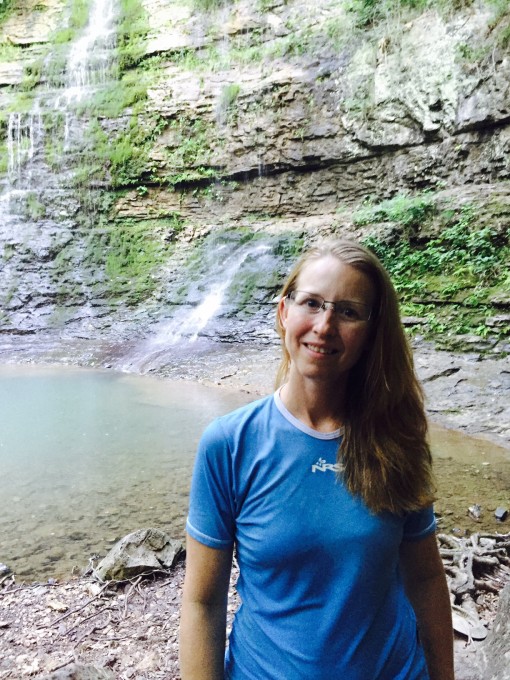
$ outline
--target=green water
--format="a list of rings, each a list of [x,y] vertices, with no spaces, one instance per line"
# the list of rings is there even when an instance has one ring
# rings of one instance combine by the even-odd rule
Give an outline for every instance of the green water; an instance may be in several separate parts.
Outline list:
[[[73,567],[84,568],[92,555],[104,555],[116,540],[139,527],[156,526],[165,529],[174,537],[183,538],[189,483],[196,446],[202,430],[211,419],[248,401],[247,396],[198,385],[104,371],[47,367],[0,366],[0,561],[8,565],[21,580],[40,580],[50,576],[69,576]]]

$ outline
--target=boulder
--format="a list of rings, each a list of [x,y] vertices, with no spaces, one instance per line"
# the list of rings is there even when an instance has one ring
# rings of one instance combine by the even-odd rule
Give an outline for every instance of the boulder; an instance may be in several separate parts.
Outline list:
[[[145,528],[136,531],[126,536],[116,543],[110,551],[98,565],[94,572],[97,577],[102,580],[125,580],[143,573],[166,570],[172,568],[179,558],[184,555],[184,549],[182,543],[169,537],[164,531],[156,528]]]

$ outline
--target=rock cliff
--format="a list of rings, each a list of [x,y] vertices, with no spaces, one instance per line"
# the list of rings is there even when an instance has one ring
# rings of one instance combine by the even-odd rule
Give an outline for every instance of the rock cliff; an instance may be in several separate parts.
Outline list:
[[[79,38],[61,34],[76,22],[76,3],[65,0],[13,0],[0,28],[0,125],[6,138],[2,205],[3,223],[0,227],[1,282],[4,296],[0,329],[13,334],[65,328],[70,335],[96,332],[107,336],[115,320],[137,324],[171,315],[165,301],[199,303],[183,292],[199,248],[211,249],[210,239],[227,229],[232,247],[249,238],[268,238],[275,257],[257,283],[250,274],[251,287],[232,302],[238,313],[257,287],[257,303],[270,302],[289,261],[305,241],[332,233],[388,239],[403,231],[389,219],[356,220],[360,207],[403,196],[433,195],[436,218],[413,221],[405,236],[420,244],[444,229],[444,214],[471,207],[480,228],[490,227],[500,248],[507,248],[510,207],[510,13],[498,2],[464,2],[458,11],[432,1],[427,11],[410,10],[404,2],[385,3],[386,13],[367,17],[361,10],[367,3],[336,0],[316,0],[312,9],[306,0],[265,0],[228,2],[165,0],[115,3],[118,59],[109,86],[80,100],[73,110],[79,124],[72,155],[66,154],[63,133],[44,106],[46,94],[69,69],[67,46]],[[26,146],[33,144],[27,116],[41,115],[46,138],[29,160],[42,183],[23,184],[19,177],[27,175]],[[493,290],[489,313],[507,320],[508,296]],[[18,111],[18,137],[24,137],[25,151],[15,138],[13,117]],[[22,160],[13,176],[13,152]],[[49,130],[59,147],[50,149]],[[69,113],[60,107],[61,124]]]

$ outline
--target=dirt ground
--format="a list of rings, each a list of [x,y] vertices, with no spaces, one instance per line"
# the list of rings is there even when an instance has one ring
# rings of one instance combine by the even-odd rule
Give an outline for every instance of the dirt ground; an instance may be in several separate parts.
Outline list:
[[[180,600],[185,566],[181,562],[172,572],[116,584],[100,584],[87,577],[77,577],[65,582],[50,581],[43,584],[19,584],[7,577],[0,586],[0,680],[49,677],[54,679],[73,676],[61,674],[75,662],[104,669],[104,676],[121,680],[178,680],[178,635]],[[228,389],[244,390],[255,395],[268,393],[272,388],[272,382],[278,358],[268,353],[261,362],[259,356],[241,357],[237,364],[227,369],[222,361],[205,371],[190,367],[179,377],[222,385]],[[456,636],[456,680],[484,680],[477,667],[478,643]],[[489,628],[497,608],[497,597],[487,598],[479,608]],[[229,597],[229,615],[230,619],[238,605],[234,572]]]
[[[178,629],[182,587],[184,576],[184,562],[180,562],[170,573],[135,579],[119,584],[101,584],[89,578],[82,577],[63,582],[19,586],[11,582],[0,590],[0,679],[44,678],[48,680],[72,680],[73,663],[105,670],[104,678],[123,680],[180,680],[178,661]],[[470,641],[458,634],[455,641],[456,680],[483,680],[477,665],[479,642]],[[234,571],[229,594],[229,624],[239,603],[234,583],[238,574]],[[497,599],[493,598],[484,607],[485,621],[490,625],[496,612]]]

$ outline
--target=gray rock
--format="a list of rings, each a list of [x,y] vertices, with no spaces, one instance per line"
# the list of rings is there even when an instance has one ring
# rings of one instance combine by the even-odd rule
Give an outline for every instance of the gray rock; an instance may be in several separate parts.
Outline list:
[[[115,676],[112,672],[106,669],[101,669],[94,666],[87,666],[80,664],[73,663],[67,667],[56,671],[48,675],[38,676],[39,680],[114,680]]]
[[[93,572],[100,580],[125,580],[143,573],[166,570],[172,568],[179,558],[184,555],[184,548],[180,542],[171,538],[162,530],[155,528],[145,528],[136,531],[126,536],[114,545],[110,551]]]

